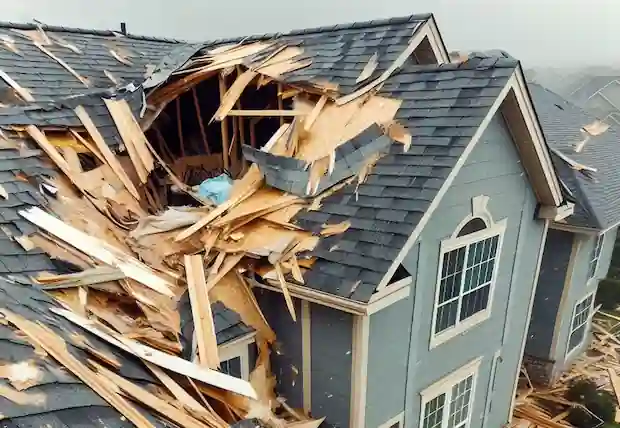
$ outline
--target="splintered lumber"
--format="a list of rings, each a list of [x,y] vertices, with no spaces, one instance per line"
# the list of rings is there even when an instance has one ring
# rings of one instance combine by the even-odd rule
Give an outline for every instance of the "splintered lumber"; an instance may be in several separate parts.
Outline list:
[[[103,379],[91,370],[76,358],[67,350],[65,342],[57,336],[50,330],[42,326],[33,323],[5,309],[2,312],[7,321],[16,326],[32,343],[41,348],[92,389],[125,417],[138,427],[143,428],[155,428],[132,404],[119,394]]]
[[[207,428],[208,426],[194,418],[187,413],[170,404],[170,402],[155,395],[100,365],[94,362],[90,363],[101,376],[113,385],[119,388],[133,399],[156,411],[163,417],[176,423],[185,428]]]
[[[256,165],[252,165],[243,178],[235,182],[231,190],[231,195],[228,200],[214,209],[207,215],[193,225],[176,236],[175,241],[177,242],[182,241],[188,238],[201,229],[205,227],[228,210],[233,208],[256,192],[263,183],[263,178],[261,173]]]
[[[222,98],[218,109],[214,115],[214,120],[220,121],[224,119],[232,109],[235,104],[239,99],[245,89],[257,75],[257,73],[251,70],[247,70],[239,76],[226,92]]]
[[[119,269],[111,267],[98,267],[96,268],[88,269],[78,273],[61,275],[47,276],[40,276],[36,278],[37,282],[46,284],[46,289],[52,289],[67,288],[85,286],[99,284],[111,281],[120,280],[126,278],[126,275]]]
[[[283,296],[284,296],[286,304],[293,321],[297,321],[294,305],[283,273],[281,264],[276,262],[275,268],[277,275],[277,277],[281,287]]]
[[[35,98],[31,94],[30,90],[21,86],[5,72],[2,70],[0,70],[0,78],[6,82],[24,101],[31,102],[35,102]]]
[[[207,411],[204,407],[188,393],[173,379],[162,369],[155,365],[147,362],[145,365],[160,381],[180,403],[194,411],[201,413]]]
[[[327,95],[323,95],[319,100],[312,110],[310,114],[305,118],[304,123],[304,131],[307,132],[312,128],[312,126],[318,117],[326,103],[328,99]]]
[[[72,75],[81,82],[87,87],[90,87],[90,83],[87,78],[83,77],[78,73],[68,64],[63,60],[57,56],[52,52],[43,46],[41,43],[35,42],[34,45],[40,49],[44,53],[54,60],[60,65],[64,68]]]
[[[78,106],[74,111],[88,132],[95,143],[98,149],[108,164],[132,196],[138,200],[140,200],[140,196],[136,188],[130,179],[117,158],[108,146],[98,129],[83,106]]]
[[[228,121],[224,118],[221,122],[221,136],[222,150],[224,169],[228,170],[230,166],[230,159],[228,155],[229,147],[230,143],[229,138],[229,134]],[[218,73],[218,84],[219,90],[220,102],[222,102],[224,98],[227,91],[226,86],[226,81],[225,77],[222,73]]]
[[[145,136],[135,118],[129,106],[125,100],[119,100],[103,99],[113,119],[130,156],[131,160],[142,183],[146,182],[149,174],[154,168],[154,160],[148,148]]]
[[[360,76],[356,79],[356,83],[360,83],[365,80],[369,78],[376,69],[378,65],[378,54],[375,52],[369,60],[367,64],[365,66],[360,74]]]
[[[88,255],[120,270],[127,276],[160,293],[169,296],[174,296],[174,285],[158,275],[150,268],[133,257],[96,238],[89,235],[67,224],[37,207],[33,207],[18,212],[29,221]]]
[[[222,265],[217,271],[217,273],[212,277],[210,276],[206,285],[206,290],[209,291],[229,272],[234,268],[235,268],[244,255],[244,253],[237,253],[229,256],[225,258],[225,261]]]
[[[207,286],[205,278],[203,259],[201,255],[184,255],[184,262],[186,271],[188,288],[192,313],[194,322],[195,336],[198,343],[199,357],[200,364],[211,369],[217,369],[219,366],[219,359],[216,335]]]
[[[107,342],[144,360],[163,368],[219,388],[251,398],[256,399],[256,392],[248,382],[220,372],[202,367],[181,358],[171,355],[116,334],[109,334],[96,327],[93,321],[80,316],[67,310],[52,308],[51,311],[63,317]]]

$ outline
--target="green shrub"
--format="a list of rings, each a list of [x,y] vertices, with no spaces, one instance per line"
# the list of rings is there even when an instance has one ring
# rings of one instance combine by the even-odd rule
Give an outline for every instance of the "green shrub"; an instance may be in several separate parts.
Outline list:
[[[571,383],[565,397],[569,400],[583,405],[592,413],[609,425],[604,425],[610,427],[619,426],[614,423],[616,404],[616,400],[614,395],[606,391],[598,390],[596,384],[589,380],[578,380]],[[578,406],[571,409],[567,419],[573,426],[580,428],[591,428],[598,425],[599,421],[588,412]]]
[[[615,279],[607,278],[600,281],[598,285],[598,289],[595,300],[597,304],[601,304],[603,309],[608,310],[614,310],[620,306],[620,279]]]

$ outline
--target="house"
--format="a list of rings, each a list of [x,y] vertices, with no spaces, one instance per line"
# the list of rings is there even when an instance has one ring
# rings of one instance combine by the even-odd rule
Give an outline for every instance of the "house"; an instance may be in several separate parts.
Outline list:
[[[42,271],[89,273],[93,266],[87,255],[114,265],[122,262],[83,244],[96,242],[95,249],[114,247],[131,262],[129,290],[116,288],[147,314],[139,319],[161,334],[147,339],[187,359],[204,358],[202,312],[189,293],[190,307],[170,308],[152,286],[140,288],[162,313],[180,318],[181,332],[148,311],[143,294],[132,292],[140,272],[190,283],[196,270],[162,262],[172,256],[198,261],[208,260],[211,291],[205,284],[209,305],[221,371],[246,379],[254,363],[263,365],[269,344],[277,391],[290,407],[325,419],[326,427],[499,427],[509,421],[541,261],[550,222],[561,222],[573,212],[559,180],[518,61],[504,53],[476,54],[451,63],[432,14],[412,16],[192,45],[152,40],[166,56],[142,78],[153,51],[141,56],[131,36],[117,36],[134,55],[107,46],[110,36],[35,26],[22,38],[11,38],[0,57],[9,56],[14,68],[5,74],[7,108],[0,111],[0,128],[24,145],[7,144],[0,152],[1,182],[7,197],[0,202],[5,245],[0,260],[7,273],[26,283]],[[185,190],[224,170],[252,189],[231,193],[229,211],[214,209],[174,235],[153,232],[149,247],[136,232],[169,206],[179,194],[153,191],[151,178],[183,177],[175,186]],[[284,204],[262,238],[260,250],[237,251],[247,233],[239,233],[223,242],[203,226],[241,206],[240,223],[261,222],[279,205],[293,201],[300,207],[290,214]],[[109,305],[81,308],[83,293],[56,297],[64,304],[106,326],[119,320],[97,311]],[[43,73],[35,80],[12,48],[52,65],[57,73]],[[243,302],[216,298],[212,290],[244,290],[247,282],[254,286]],[[40,410],[9,400],[16,418],[37,414]],[[323,155],[300,160],[299,140]],[[291,232],[304,238],[276,249],[278,238]],[[124,65],[116,72],[100,68],[102,58]],[[129,123],[139,123],[147,138],[126,131]],[[64,178],[51,187],[45,178],[57,174]],[[138,152],[145,139],[159,148]],[[119,305],[113,309],[131,321],[131,313]],[[319,123],[329,131],[312,140]],[[87,424],[94,416],[87,413],[74,417]],[[252,197],[261,210],[241,205]],[[300,247],[299,259],[282,257]],[[164,159],[158,169],[148,152]],[[127,378],[148,383],[155,380],[123,374]],[[74,178],[87,176],[88,189]],[[118,115],[118,105],[128,106],[121,119]],[[144,207],[160,208],[147,217]],[[124,325],[112,326],[120,336]]]
[[[531,84],[530,89],[538,116],[560,178],[575,204],[574,214],[562,220],[551,222],[544,251],[525,351],[525,361],[531,377],[541,383],[550,383],[587,348],[591,320],[598,281],[606,276],[609,266],[620,219],[620,211],[617,206],[620,191],[617,172],[615,168],[616,161],[620,161],[620,152],[616,146],[620,136],[615,128],[605,126],[592,114],[539,85]],[[596,131],[590,125],[599,126]]]

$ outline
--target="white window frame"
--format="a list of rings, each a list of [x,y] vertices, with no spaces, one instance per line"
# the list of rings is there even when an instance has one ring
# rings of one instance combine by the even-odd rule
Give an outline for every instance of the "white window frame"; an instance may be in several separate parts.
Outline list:
[[[569,323],[568,337],[567,339],[566,346],[565,361],[570,360],[576,353],[580,351],[589,334],[593,315],[594,301],[594,292],[590,292],[581,299],[575,303]],[[577,315],[576,311],[578,306],[589,298],[593,298],[588,309],[588,315],[584,324],[582,324],[575,328],[573,328],[573,321]],[[573,333],[583,325],[585,325],[584,335],[579,343],[574,348],[570,349],[570,340]]]
[[[497,275],[500,265],[504,234],[506,229],[507,219],[495,222],[486,208],[487,197],[476,197],[473,201],[474,208],[471,215],[465,218],[458,226],[451,237],[440,243],[440,250],[435,288],[435,295],[431,327],[430,345],[428,349],[432,349],[488,319],[491,313],[496,281]],[[499,236],[493,273],[491,278],[488,302],[486,309],[477,313],[463,321],[459,321],[460,307],[457,311],[457,320],[455,325],[439,333],[435,333],[440,294],[440,287],[444,256],[451,251],[492,237]],[[467,223],[475,218],[479,218],[485,222],[487,228],[461,237],[456,236]],[[480,202],[477,198],[485,198]]]
[[[220,364],[238,357],[240,358],[241,374],[243,380],[249,381],[250,368],[249,365],[249,345],[256,342],[255,341],[256,332],[253,332],[219,346],[218,347],[218,353],[220,360]]]
[[[378,428],[391,428],[394,424],[399,423],[398,428],[404,428],[404,412],[401,412],[401,413],[389,420],[379,426]]]
[[[604,243],[605,238],[605,234],[601,232],[595,239],[594,246],[590,254],[590,260],[588,266],[588,281],[596,278],[599,265],[600,258],[602,251]],[[593,263],[594,267],[592,268]]]
[[[421,428],[424,426],[425,408],[426,404],[442,394],[446,394],[446,399],[444,403],[444,409],[441,428],[447,428],[448,424],[450,409],[450,404],[453,386],[461,382],[471,376],[473,376],[471,392],[469,404],[469,410],[466,423],[465,428],[469,428],[474,411],[474,407],[476,400],[476,391],[479,369],[483,358],[479,357],[458,369],[427,388],[420,393],[421,399],[419,426]]]

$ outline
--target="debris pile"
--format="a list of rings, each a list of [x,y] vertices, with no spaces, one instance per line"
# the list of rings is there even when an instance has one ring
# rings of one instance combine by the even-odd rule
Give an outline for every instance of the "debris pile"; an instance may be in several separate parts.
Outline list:
[[[62,340],[47,328],[5,310],[2,315],[35,345],[89,386],[138,427],[152,426],[135,408],[134,401],[183,427],[224,427],[246,418],[255,418],[268,426],[316,427],[321,423],[273,396],[274,379],[269,370],[269,346],[276,339],[252,292],[255,285],[280,291],[293,320],[297,317],[288,284],[304,285],[304,273],[314,265],[311,252],[322,238],[346,232],[350,223],[324,224],[319,230],[305,230],[293,220],[302,210],[318,210],[322,200],[345,186],[363,182],[372,166],[393,143],[408,149],[412,136],[393,119],[402,101],[378,96],[371,92],[402,64],[401,57],[377,79],[342,98],[330,83],[296,81],[291,76],[311,64],[301,48],[269,41],[220,47],[193,57],[177,70],[163,75],[156,70],[144,85],[144,103],[138,113],[123,95],[98,100],[116,129],[121,140],[118,146],[104,136],[91,100],[71,107],[82,126],[59,129],[28,125],[7,127],[9,137],[1,144],[24,154],[36,143],[59,173],[37,183],[47,203],[21,210],[19,215],[37,227],[35,233],[11,237],[26,249],[40,248],[68,269],[69,274],[42,273],[33,280],[65,306],[55,312],[91,334],[140,359],[166,389],[154,393],[110,371],[114,364],[105,354],[81,344],[94,358],[88,366],[72,357]],[[239,314],[243,323],[255,330],[259,354],[249,382],[219,372],[220,359],[211,307],[216,301]],[[181,339],[179,300],[188,293],[194,328],[193,337]],[[371,62],[357,81],[369,79],[376,66]]]
[[[620,317],[600,311],[592,322],[592,342],[588,351],[582,356],[550,387],[543,387],[533,386],[526,370],[522,369],[515,405],[513,427],[526,428],[534,427],[549,428],[573,427],[566,419],[573,408],[581,408],[595,419],[600,419],[581,404],[568,400],[566,396],[572,382],[583,379],[591,381],[597,385],[599,390],[607,391],[616,397],[616,403],[620,402],[620,338],[618,338],[618,330],[620,326]],[[617,404],[615,422],[620,422],[620,408]]]

